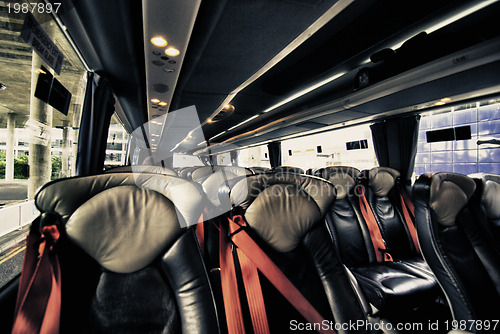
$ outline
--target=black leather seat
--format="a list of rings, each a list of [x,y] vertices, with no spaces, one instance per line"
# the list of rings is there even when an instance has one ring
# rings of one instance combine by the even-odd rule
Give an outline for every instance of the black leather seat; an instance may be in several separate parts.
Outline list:
[[[226,192],[227,200],[220,197],[221,186],[228,185],[230,181],[239,177],[252,175],[255,173],[250,169],[242,167],[228,166],[219,166],[216,170],[207,176],[204,175],[199,178],[201,182],[202,187],[208,199],[213,206],[218,207],[225,203],[229,204],[229,207],[224,212],[230,211],[231,207],[229,200],[229,194],[230,193]]]
[[[395,311],[408,310],[425,305],[434,301],[439,291],[437,283],[430,270],[422,259],[417,257],[391,262],[378,263],[368,228],[359,208],[359,202],[356,190],[356,180],[359,174],[359,170],[353,167],[337,166],[317,170],[316,175],[326,178],[337,188],[337,198],[327,213],[326,218],[337,251],[343,262],[353,274],[368,302],[384,315]],[[380,211],[386,213],[390,212],[394,215],[396,209],[389,203],[382,201],[389,207]],[[383,188],[378,179],[372,180],[371,184],[379,190]],[[388,223],[401,225],[401,221],[384,221]],[[407,240],[404,233],[398,237]],[[377,199],[371,202],[377,203]],[[409,243],[406,248],[410,249]]]
[[[198,167],[192,170],[188,175],[191,179],[191,180],[200,184],[202,184],[205,179],[214,173],[219,169],[219,166],[201,166],[203,167]]]
[[[198,168],[199,167],[185,167],[181,169],[180,169],[178,173],[179,176],[183,178],[189,179],[189,180],[191,179],[190,175],[194,169]]]
[[[305,172],[302,168],[290,166],[279,166],[272,169],[272,172],[277,173],[288,173],[305,174]]]
[[[396,188],[396,184],[400,175],[398,171],[394,169],[386,167],[376,167],[369,170],[364,170],[360,175],[361,185],[365,188],[366,198],[376,218],[381,230],[388,249],[393,258],[398,260],[414,258],[417,253],[403,215],[400,209],[399,200]]]
[[[476,191],[481,198],[481,204],[486,213],[488,223],[486,228],[490,230],[492,235],[497,243],[500,244],[500,208],[498,196],[500,192],[500,175],[481,173],[469,175],[476,183]]]
[[[414,186],[416,218],[417,229],[423,254],[436,276],[447,297],[454,319],[467,324],[464,329],[476,333],[488,332],[485,326],[476,326],[479,320],[484,322],[499,318],[500,310],[500,254],[498,242],[492,242],[490,231],[486,229],[488,216],[481,203],[482,198],[490,198],[493,203],[500,203],[500,191],[496,185],[486,187],[476,192],[476,183],[467,176],[451,173],[437,173],[420,176]],[[498,328],[491,326],[489,332],[498,332]],[[498,210],[498,204],[494,204],[494,211]]]
[[[273,261],[325,319],[332,320],[340,324],[366,320],[362,305],[354,291],[346,271],[334,249],[324,220],[324,215],[335,198],[335,189],[331,184],[318,178],[295,174],[261,174],[248,177],[235,184],[230,193],[231,201],[235,207],[233,213],[242,215],[250,227],[248,232]],[[260,276],[271,334],[289,332],[291,321],[306,322],[302,317],[264,277]],[[345,333],[361,333],[367,329],[362,326],[353,331],[349,329],[338,332]]]
[[[205,205],[205,197],[193,183],[177,177],[151,174],[112,173],[93,176],[62,179],[48,183],[37,194],[35,202],[42,215],[42,220],[58,220],[63,230],[58,245],[62,276],[61,332],[82,333],[124,332],[133,333],[217,333],[219,329],[210,285],[193,229],[185,227],[195,224]]]
[[[105,171],[105,173],[147,173],[160,174],[164,175],[179,176],[175,170],[165,167],[158,166],[138,165],[132,166],[121,166],[112,168]]]
[[[250,167],[254,174],[258,174],[269,173],[273,171],[269,168],[263,167]]]

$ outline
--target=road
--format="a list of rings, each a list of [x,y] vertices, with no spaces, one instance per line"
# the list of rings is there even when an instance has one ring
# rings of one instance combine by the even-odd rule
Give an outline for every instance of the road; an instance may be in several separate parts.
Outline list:
[[[17,230],[0,237],[0,287],[19,274],[21,270],[25,247],[25,237],[26,237],[29,225],[28,225],[19,230]],[[7,182],[4,180],[0,180],[0,207],[12,203],[23,201],[27,199],[27,180],[15,180],[11,182]]]
[[[20,201],[27,199],[27,180],[15,180],[11,182],[7,182],[3,180],[0,180],[0,205],[4,205],[10,203]]]
[[[6,235],[0,237],[0,287],[1,287],[20,273],[24,255],[25,247],[25,240],[29,230],[29,225],[26,225],[22,228],[14,231]]]
[[[8,282],[21,272],[22,265],[24,253],[26,247],[24,241],[14,246],[8,250],[4,252],[0,253],[0,287]]]

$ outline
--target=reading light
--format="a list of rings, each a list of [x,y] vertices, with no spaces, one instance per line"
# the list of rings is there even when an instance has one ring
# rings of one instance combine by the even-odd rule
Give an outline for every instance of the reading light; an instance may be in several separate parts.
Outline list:
[[[173,47],[170,47],[165,50],[165,54],[167,54],[169,56],[174,57],[179,55],[180,53],[181,52],[177,49]]]
[[[159,99],[154,98],[150,100],[152,101],[151,102],[156,104],[157,103],[161,102],[160,101]]]
[[[446,103],[451,101],[451,98],[444,98],[439,101],[442,102]]]
[[[167,104],[167,102],[162,102],[164,101],[157,103],[161,106],[166,106]]]
[[[151,43],[156,46],[160,47],[164,47],[168,44],[166,40],[162,37],[160,36],[156,36],[152,38],[151,39]]]
[[[207,121],[207,123],[213,123],[213,121],[210,117]]]
[[[226,111],[234,111],[235,107],[232,105],[228,103],[229,104],[224,105],[223,109]]]

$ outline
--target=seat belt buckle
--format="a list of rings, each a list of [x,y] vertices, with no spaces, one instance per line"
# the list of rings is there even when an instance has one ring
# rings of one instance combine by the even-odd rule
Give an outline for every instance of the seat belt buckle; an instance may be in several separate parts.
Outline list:
[[[384,262],[393,262],[393,259],[389,252],[387,248],[378,248],[378,249],[383,256]]]

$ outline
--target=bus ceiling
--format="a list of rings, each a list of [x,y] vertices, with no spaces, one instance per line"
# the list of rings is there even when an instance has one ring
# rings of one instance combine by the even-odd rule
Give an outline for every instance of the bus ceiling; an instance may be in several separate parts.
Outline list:
[[[495,25],[500,6],[498,1],[461,1],[451,0],[408,2],[393,0],[382,1],[322,0],[268,1],[191,0],[101,1],[68,1],[59,16],[92,70],[108,79],[130,125],[135,128],[169,112],[195,105],[204,137],[212,143],[228,143],[241,146],[274,140],[313,130],[369,121],[404,113],[420,112],[448,97],[454,102],[500,92],[493,74],[499,71],[499,32]]]

